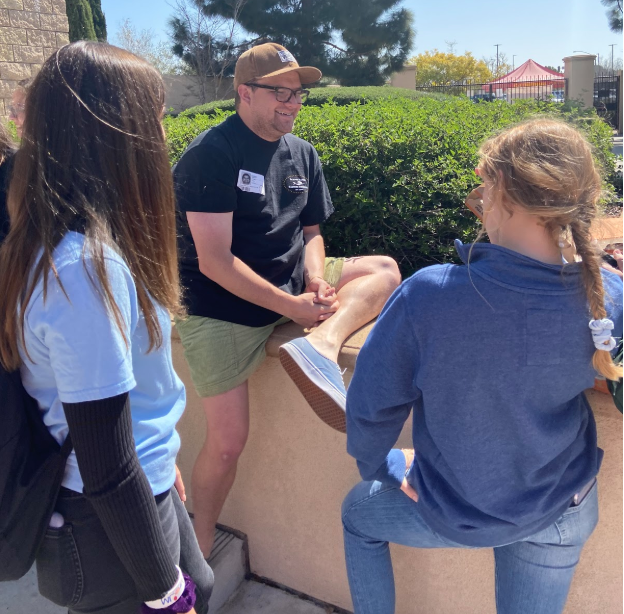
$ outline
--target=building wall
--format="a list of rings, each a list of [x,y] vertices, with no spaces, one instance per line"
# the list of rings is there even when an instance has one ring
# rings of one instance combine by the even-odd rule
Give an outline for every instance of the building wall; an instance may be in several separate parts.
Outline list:
[[[415,89],[416,85],[416,66],[404,66],[402,71],[392,74],[390,82],[393,87],[396,87],[410,89]]]
[[[192,76],[184,75],[163,75],[165,87],[165,106],[167,110],[172,109],[177,113],[197,105],[219,99],[227,99],[234,98],[233,81],[233,77],[224,77],[221,81],[218,93],[213,83],[208,89],[208,97],[206,101],[202,101],[199,93],[199,89],[196,80]]]
[[[0,116],[7,117],[12,93],[17,86],[18,81],[34,76],[38,71],[45,59],[61,46],[69,43],[68,28],[65,0],[0,0]]]

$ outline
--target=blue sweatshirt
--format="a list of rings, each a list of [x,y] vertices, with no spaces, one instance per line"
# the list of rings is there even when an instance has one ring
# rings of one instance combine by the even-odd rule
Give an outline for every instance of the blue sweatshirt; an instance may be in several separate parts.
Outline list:
[[[592,386],[596,373],[591,364],[594,348],[588,323],[591,318],[582,284],[580,264],[549,265],[490,243],[475,244],[467,267],[470,245],[455,244],[464,265],[438,265],[422,269],[403,283],[390,298],[360,353],[347,396],[347,450],[357,460],[362,478],[400,485],[406,470],[403,453],[392,448],[412,410],[415,459],[407,478],[419,495],[419,511],[433,530],[454,541],[471,546],[494,546],[512,542],[535,533],[555,521],[569,505],[574,494],[598,473],[603,453],[597,446],[595,420],[582,391]],[[602,272],[608,297],[605,303],[609,317],[615,322],[614,337],[622,337],[622,281],[614,273]]]

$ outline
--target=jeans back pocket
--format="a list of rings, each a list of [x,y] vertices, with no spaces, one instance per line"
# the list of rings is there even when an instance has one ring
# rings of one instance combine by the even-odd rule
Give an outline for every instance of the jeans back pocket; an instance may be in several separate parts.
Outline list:
[[[49,528],[46,533],[44,539],[37,556],[36,563],[39,591],[42,596],[56,604],[63,607],[69,607],[75,605],[81,599],[83,588],[83,578],[80,560],[71,525],[66,524],[60,528]]]

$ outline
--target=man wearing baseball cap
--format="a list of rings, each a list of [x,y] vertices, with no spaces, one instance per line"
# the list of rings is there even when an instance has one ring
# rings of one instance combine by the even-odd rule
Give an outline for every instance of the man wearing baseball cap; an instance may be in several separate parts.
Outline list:
[[[350,334],[376,317],[401,278],[394,260],[381,256],[348,259],[326,258],[320,226],[334,211],[315,147],[291,134],[296,117],[309,92],[304,87],[322,78],[318,68],[299,66],[292,54],[279,44],[267,43],[244,52],[236,63],[234,82],[236,113],[193,140],[173,170],[179,213],[181,275],[189,317],[176,323],[197,392],[201,398],[207,421],[207,438],[193,469],[192,484],[196,533],[205,557],[210,554],[216,521],[235,477],[237,461],[248,436],[249,412],[247,380],[265,358],[265,343],[276,326],[290,320],[314,331],[307,335],[280,347],[280,358],[288,373],[319,417],[334,428],[345,432],[345,387],[336,361],[342,344]]]

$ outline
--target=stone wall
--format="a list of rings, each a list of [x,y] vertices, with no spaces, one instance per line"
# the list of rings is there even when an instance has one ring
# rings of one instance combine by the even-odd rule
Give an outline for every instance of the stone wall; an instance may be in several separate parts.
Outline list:
[[[13,91],[17,86],[17,82],[35,75],[46,58],[59,47],[69,43],[68,28],[65,0],[0,0],[0,116],[4,117],[8,116],[8,109]]]

